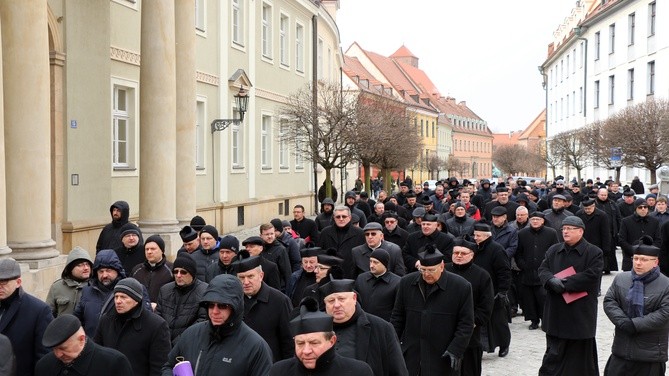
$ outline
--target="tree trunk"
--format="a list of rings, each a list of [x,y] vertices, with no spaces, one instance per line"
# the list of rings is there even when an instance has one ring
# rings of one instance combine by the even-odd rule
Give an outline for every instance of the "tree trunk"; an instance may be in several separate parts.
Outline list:
[[[615,167],[615,180],[616,182],[620,182],[620,174],[622,166],[618,166],[620,167]]]
[[[325,189],[326,193],[325,197],[328,198],[332,197],[332,189],[331,172],[331,168],[326,168],[325,171]]]
[[[362,164],[365,176],[365,179],[363,183],[364,185],[364,191],[366,191],[371,198],[371,172],[370,163],[368,162],[364,162],[363,160]]]

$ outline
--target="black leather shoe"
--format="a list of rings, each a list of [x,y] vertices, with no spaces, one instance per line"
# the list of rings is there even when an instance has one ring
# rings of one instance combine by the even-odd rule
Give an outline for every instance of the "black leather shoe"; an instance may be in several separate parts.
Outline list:
[[[539,325],[538,323],[531,323],[531,325],[529,327],[530,330],[534,330],[538,329]]]
[[[509,351],[509,347],[505,347],[507,348],[500,348],[498,355],[500,357],[504,357],[508,355]]]

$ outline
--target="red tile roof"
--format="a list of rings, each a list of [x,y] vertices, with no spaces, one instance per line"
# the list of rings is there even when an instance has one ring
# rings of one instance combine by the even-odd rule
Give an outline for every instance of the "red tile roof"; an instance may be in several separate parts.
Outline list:
[[[411,57],[415,58],[416,56],[404,45],[403,44],[400,48],[391,55],[390,56],[391,58],[400,57]]]

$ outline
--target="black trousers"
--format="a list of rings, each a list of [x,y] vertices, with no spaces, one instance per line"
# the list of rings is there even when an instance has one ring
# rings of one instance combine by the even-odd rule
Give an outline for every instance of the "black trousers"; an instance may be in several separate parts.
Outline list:
[[[526,321],[528,320],[537,323],[543,318],[543,309],[546,298],[546,291],[544,287],[539,285],[535,286],[526,285],[522,285],[523,301],[523,314]]]
[[[461,369],[461,376],[481,376],[482,370],[482,354],[483,352],[481,347],[468,347],[465,351],[463,358]]]
[[[542,364],[539,370],[539,376],[599,376],[597,351],[595,338],[583,339],[566,339],[555,337],[550,335],[546,335],[546,351],[543,358]]]
[[[627,360],[612,354],[609,358],[605,367],[604,376],[660,376],[665,375],[666,367],[666,363],[662,362],[643,362]]]

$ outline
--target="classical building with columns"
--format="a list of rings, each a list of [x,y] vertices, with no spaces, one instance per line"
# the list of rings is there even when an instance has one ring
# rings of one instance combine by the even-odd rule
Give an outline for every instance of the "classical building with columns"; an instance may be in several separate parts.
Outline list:
[[[0,31],[2,68],[0,72],[0,219],[0,254],[22,261],[25,288],[43,297],[64,266],[64,255],[75,246],[82,246],[93,254],[100,229],[110,221],[109,206],[116,200],[128,201],[132,218],[146,235],[161,234],[168,246],[168,257],[172,257],[181,244],[177,231],[197,213],[224,233],[287,216],[294,205],[301,204],[313,213],[314,170],[309,160],[276,141],[280,126],[278,111],[290,93],[318,79],[339,81],[341,62],[339,36],[335,21],[339,1],[283,0],[112,0],[104,1],[26,0],[0,2]],[[227,128],[213,130],[213,120],[241,118],[235,97],[243,87],[249,102],[242,121],[226,122]]]

